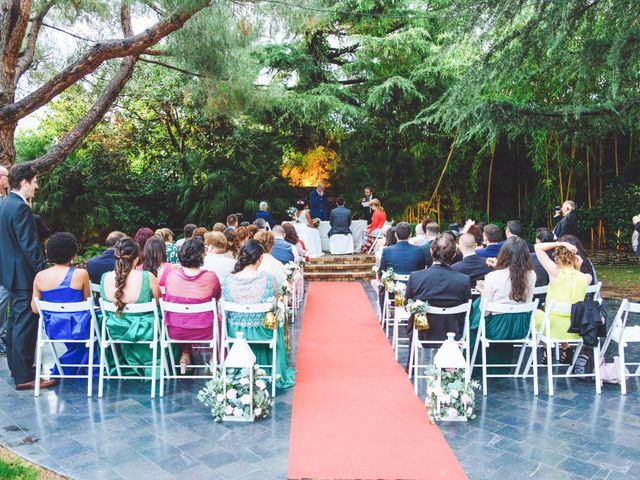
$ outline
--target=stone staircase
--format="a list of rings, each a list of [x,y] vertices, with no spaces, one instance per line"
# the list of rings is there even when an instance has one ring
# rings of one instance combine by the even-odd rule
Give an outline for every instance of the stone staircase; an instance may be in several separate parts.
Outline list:
[[[375,256],[363,254],[343,255],[332,255],[326,254],[321,257],[312,259],[305,266],[305,281],[347,281],[366,282],[373,278],[371,271],[372,266],[375,264]]]

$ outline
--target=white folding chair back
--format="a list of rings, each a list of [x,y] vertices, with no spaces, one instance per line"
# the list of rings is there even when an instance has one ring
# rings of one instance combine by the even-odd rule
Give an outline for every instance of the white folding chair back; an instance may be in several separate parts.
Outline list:
[[[534,287],[533,291],[533,295],[536,296],[542,295],[546,295],[546,294],[548,290],[548,285],[543,285],[545,286]]]
[[[42,372],[42,350],[47,343],[50,347],[59,373],[56,375],[51,374],[49,378],[86,378],[88,383],[87,396],[92,397],[93,375],[94,364],[93,364],[95,341],[96,340],[95,333],[97,324],[93,301],[91,297],[81,302],[64,303],[50,302],[43,301],[37,298],[34,299],[39,314],[36,350],[36,367],[34,396],[39,396],[40,392],[40,379],[43,377]],[[46,333],[44,316],[43,312],[58,313],[77,313],[88,312],[90,315],[90,323],[89,338],[83,339],[63,339],[59,338],[53,339],[49,338]],[[89,357],[87,365],[82,364],[62,364],[55,345],[66,343],[85,343],[89,350]],[[79,375],[64,374],[63,366],[78,368],[87,367],[87,375],[77,374]]]
[[[392,347],[394,351],[396,362],[398,359],[398,352],[400,348],[409,348],[410,336],[400,338],[400,326],[408,326],[408,321],[410,316],[403,307],[395,307],[395,305],[391,305],[390,295],[385,296],[385,304],[387,315],[387,329],[389,321],[393,322],[392,337]],[[396,274],[396,282],[400,282],[406,285],[409,279],[410,274]],[[403,344],[400,343],[402,340]]]
[[[593,347],[594,359],[594,373],[582,373],[578,375],[572,373],[579,355],[583,347],[583,342],[582,338],[555,338],[551,333],[551,320],[550,316],[553,314],[560,314],[571,315],[572,304],[563,304],[552,301],[550,304],[545,306],[545,312],[543,321],[536,335],[537,336],[536,345],[539,346],[543,343],[547,353],[548,395],[554,396],[554,378],[583,377],[587,377],[591,376],[595,377],[596,394],[601,394],[600,365],[600,352],[599,339],[597,345]],[[553,374],[554,367],[564,367],[559,363],[554,364],[552,353],[554,347],[564,343],[576,347],[573,357],[573,361],[568,367],[564,374]],[[523,375],[527,375],[532,363],[531,358]],[[533,361],[535,361],[534,355],[532,355]],[[590,293],[597,293],[595,290]]]
[[[481,301],[480,321],[470,367],[473,372],[478,348],[482,347],[482,379],[483,395],[487,395],[487,377],[495,378],[518,377],[526,349],[530,348],[534,366],[533,378],[534,388],[534,395],[538,395],[538,383],[536,349],[536,339],[535,316],[539,302],[536,298],[533,302],[521,304],[509,304]],[[486,322],[488,314],[529,314],[529,326],[526,335],[522,338],[502,340],[489,338],[486,331]],[[493,344],[512,344],[515,348],[518,344],[521,348],[517,364],[487,364],[487,349]],[[487,366],[494,367],[505,367],[514,368],[514,374],[487,374]]]
[[[152,352],[153,357],[151,366],[145,365],[120,364],[117,355],[114,358],[117,375],[109,375],[109,379],[130,380],[151,379],[151,398],[155,398],[156,383],[157,377],[157,359],[159,332],[159,325],[158,304],[154,298],[149,302],[137,304],[127,304],[124,309],[123,314],[131,313],[142,314],[153,314],[153,332],[152,339],[148,340],[133,342],[122,340],[112,338],[107,327],[107,322],[108,314],[114,314],[118,311],[115,304],[100,298],[100,306],[103,318],[101,332],[100,355],[100,371],[98,395],[101,398],[103,394],[104,374],[105,366],[104,362],[105,356],[105,351],[107,347],[114,347],[118,344],[133,344],[148,345]],[[142,376],[124,376],[121,369],[135,369],[151,369],[151,374]]]
[[[389,336],[389,332],[390,326],[393,322],[392,311],[390,304],[391,299],[390,297],[390,293],[385,290],[384,294],[383,303],[381,310],[381,325],[384,330],[387,337]],[[395,274],[396,280],[405,283],[408,281],[409,275],[399,274]]]
[[[386,230],[392,226],[392,222],[386,220],[384,224],[380,229],[376,230],[370,234],[366,234],[365,239],[372,238],[372,242],[367,252],[369,254],[371,254],[374,248],[377,241],[384,236]]]
[[[235,338],[229,337],[227,333],[227,316],[229,312],[242,313],[248,314],[253,313],[265,314],[273,308],[273,304],[267,303],[243,304],[220,300],[222,319],[222,343],[221,348],[223,357],[229,344],[234,342]],[[250,346],[253,344],[258,345],[265,345],[272,350],[272,363],[269,365],[256,365],[261,368],[267,368],[271,370],[271,374],[266,377],[270,379],[272,386],[272,397],[275,397],[276,391],[276,380],[277,372],[276,368],[277,354],[277,328],[274,329],[272,338],[268,340],[255,340],[248,338],[245,334],[245,339]],[[220,363],[224,364],[223,359]]]
[[[465,358],[467,366],[466,371],[466,379],[470,379],[470,371],[469,366],[470,356],[469,333],[469,320],[472,304],[472,299],[467,302],[453,307],[441,307],[429,306],[428,313],[429,317],[441,315],[465,314],[464,324],[461,338],[455,342],[465,351]],[[418,373],[421,366],[419,362],[419,349],[425,346],[435,347],[444,343],[447,339],[439,340],[420,340],[419,333],[414,324],[410,345],[410,353],[408,370],[410,379],[413,375],[414,385],[414,392],[418,395],[418,383],[421,378],[427,378],[427,376]]]
[[[602,348],[603,355],[603,359],[611,341],[617,342],[619,362],[619,377],[622,395],[626,395],[627,391],[626,384],[626,378],[640,376],[640,362],[626,362],[626,348],[632,343],[640,343],[640,325],[630,326],[627,325],[629,313],[640,314],[640,303],[632,303],[627,299],[623,299],[611,326]],[[628,373],[626,368],[628,366],[636,366],[634,373]]]
[[[330,237],[330,253],[333,255],[350,254],[354,253],[354,243],[352,234],[335,234]]]
[[[212,377],[215,375],[218,362],[218,342],[219,338],[218,329],[218,318],[216,300],[195,304],[184,304],[165,301],[161,299],[160,306],[162,313],[162,326],[160,338],[160,397],[164,397],[164,384],[167,379],[185,378],[194,379],[205,377]],[[196,339],[182,340],[171,338],[166,324],[167,312],[188,315],[204,313],[212,313],[212,322],[211,339],[204,339],[200,340]],[[187,365],[188,368],[201,369],[205,370],[205,375],[177,375],[175,358],[171,346],[175,345],[196,344],[202,345],[211,350],[210,362],[206,364],[193,364]],[[169,369],[165,365],[167,354],[169,355]],[[207,369],[209,369],[209,373],[206,373]]]

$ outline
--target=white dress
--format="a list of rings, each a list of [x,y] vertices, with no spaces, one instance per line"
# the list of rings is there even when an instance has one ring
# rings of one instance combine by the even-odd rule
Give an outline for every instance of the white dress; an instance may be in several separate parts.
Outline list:
[[[318,229],[308,225],[306,217],[307,213],[306,209],[301,211],[297,212],[294,226],[299,237],[305,245],[307,250],[307,255],[311,258],[322,256],[323,254],[320,234]]]

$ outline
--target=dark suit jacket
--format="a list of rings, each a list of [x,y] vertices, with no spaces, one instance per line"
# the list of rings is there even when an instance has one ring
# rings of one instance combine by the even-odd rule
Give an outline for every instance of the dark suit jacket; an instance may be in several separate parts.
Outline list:
[[[486,259],[475,254],[464,257],[461,261],[451,265],[451,269],[469,276],[473,287],[475,287],[477,280],[483,280],[487,273],[491,272],[491,268],[486,263]]]
[[[369,206],[363,207],[361,206],[363,214],[363,219],[365,219],[369,225],[369,223],[371,223],[373,210]],[[367,197],[365,197],[367,202],[371,201],[374,197],[375,196],[371,195]]]
[[[396,274],[409,274],[415,271],[424,269],[424,262],[422,248],[414,246],[405,241],[400,241],[397,244],[383,248],[381,258],[379,271],[382,272],[391,266]]]
[[[310,194],[310,214],[312,218],[318,218],[325,221],[328,220],[328,216],[329,212],[328,207],[328,200],[326,192],[321,196],[315,188]]]
[[[476,250],[476,254],[481,257],[488,258],[497,258],[501,249],[504,244],[504,240],[495,244],[491,244]]]
[[[103,274],[107,272],[115,270],[115,254],[113,249],[108,249],[101,255],[90,259],[87,263],[87,270],[89,274],[91,283],[100,284],[101,279]]]
[[[436,264],[427,269],[415,272],[411,274],[407,285],[406,298],[410,299],[426,301],[431,305],[441,307],[453,307],[467,302],[471,297],[471,286],[470,279],[467,275],[457,272],[446,266]],[[464,326],[464,314],[456,314],[452,315],[445,315],[429,316],[430,329],[420,332],[420,338],[424,340],[446,340],[446,332],[455,332],[457,340],[461,336]],[[410,336],[413,328],[413,317],[409,319],[408,331]]]
[[[283,264],[286,264],[295,260],[295,257],[293,251],[293,245],[282,239],[276,238],[271,253],[271,255]]]
[[[330,231],[328,232],[328,236],[331,236],[335,234],[350,234],[350,227],[352,219],[352,215],[351,210],[344,207],[338,207],[331,210],[329,219],[331,227]]]
[[[561,218],[555,227],[553,231],[555,238],[558,239],[564,235],[570,234],[578,237],[578,224],[577,213],[574,211],[570,211],[568,214]]]
[[[541,264],[535,253],[531,254],[531,259],[534,265],[536,276],[536,280],[535,287],[545,286],[549,284],[549,278],[548,274]]]
[[[430,250],[433,240],[429,240],[425,245],[421,247],[423,251],[423,260],[426,268],[430,267],[432,265],[433,261],[431,255]]]
[[[45,268],[44,256],[39,243],[39,236],[31,208],[25,203],[19,195],[12,192],[0,202],[0,285],[10,290],[32,290],[35,275]]]
[[[271,229],[272,228],[277,224],[273,218],[269,212],[265,211],[260,211],[256,212],[255,217],[256,219],[260,218],[264,219],[269,225]]]

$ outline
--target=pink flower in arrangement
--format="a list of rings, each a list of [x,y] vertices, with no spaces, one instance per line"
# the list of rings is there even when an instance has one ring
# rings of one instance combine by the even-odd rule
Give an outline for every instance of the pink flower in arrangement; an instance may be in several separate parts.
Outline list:
[[[464,394],[461,396],[461,400],[464,406],[470,403],[471,401],[471,399],[468,394]]]
[[[458,411],[454,408],[449,408],[447,412],[448,417],[450,418],[454,418],[458,417]]]
[[[237,398],[237,390],[236,390],[232,388],[228,390],[226,395],[228,399],[233,400]]]
[[[233,412],[233,407],[231,406],[226,406],[224,411],[226,415],[231,415]]]

